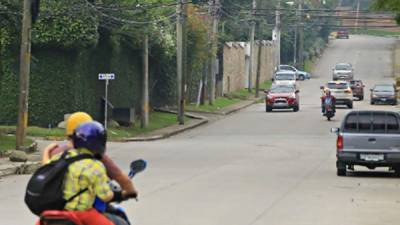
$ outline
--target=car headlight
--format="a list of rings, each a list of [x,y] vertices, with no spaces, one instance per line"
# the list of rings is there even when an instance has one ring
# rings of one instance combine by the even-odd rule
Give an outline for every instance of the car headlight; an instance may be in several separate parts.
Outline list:
[[[378,96],[375,94],[372,95],[373,98],[377,98]]]

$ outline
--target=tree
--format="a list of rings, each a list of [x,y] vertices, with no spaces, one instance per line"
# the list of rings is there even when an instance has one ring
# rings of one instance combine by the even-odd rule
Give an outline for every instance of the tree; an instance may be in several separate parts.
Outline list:
[[[376,10],[392,11],[396,13],[396,18],[395,18],[397,23],[400,24],[400,1],[396,0],[374,0],[372,8]]]

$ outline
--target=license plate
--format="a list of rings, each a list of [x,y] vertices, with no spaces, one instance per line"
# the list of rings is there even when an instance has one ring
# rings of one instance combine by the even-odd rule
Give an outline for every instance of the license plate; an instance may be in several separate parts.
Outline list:
[[[383,161],[384,159],[384,155],[382,154],[360,154],[360,158],[363,160],[368,161]]]
[[[385,98],[380,99],[383,101],[384,101],[388,100]]]

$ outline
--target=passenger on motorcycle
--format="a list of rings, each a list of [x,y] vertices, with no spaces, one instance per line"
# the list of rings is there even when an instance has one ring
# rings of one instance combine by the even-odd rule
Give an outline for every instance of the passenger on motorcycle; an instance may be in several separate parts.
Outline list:
[[[47,163],[52,156],[59,153],[73,148],[72,140],[72,136],[75,129],[80,125],[86,122],[93,121],[92,117],[88,114],[84,112],[75,112],[69,117],[66,123],[66,130],[67,142],[62,145],[55,143],[48,145],[44,150],[42,160],[43,164]],[[123,197],[137,197],[138,193],[128,175],[122,171],[110,157],[106,154],[104,154],[101,160],[105,166],[107,174],[109,178],[116,181],[121,187],[123,191]]]
[[[109,202],[115,198],[114,194],[108,182],[109,180],[106,173],[106,170],[102,162],[98,160],[102,158],[105,152],[107,137],[104,127],[98,122],[93,121],[84,123],[78,127],[70,138],[72,142],[74,149],[68,150],[67,157],[75,157],[82,154],[87,154],[94,157],[85,159],[73,163],[69,165],[68,170],[65,177],[63,189],[64,199],[69,199],[79,193],[81,193],[65,205],[65,210],[73,214],[85,225],[113,225],[113,223],[102,214],[96,210],[93,206],[96,197],[105,202]],[[57,160],[61,157],[62,152],[51,157],[50,162]]]
[[[331,95],[331,91],[329,90],[325,90],[325,95],[321,97],[321,103],[322,113],[325,113],[325,107],[326,109],[325,105],[328,104],[330,104],[334,112],[336,112],[336,107],[335,109],[336,101],[335,96]]]

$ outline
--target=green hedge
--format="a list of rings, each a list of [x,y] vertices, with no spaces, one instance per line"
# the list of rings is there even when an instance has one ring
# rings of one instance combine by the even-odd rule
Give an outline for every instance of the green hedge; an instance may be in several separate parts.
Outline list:
[[[48,126],[54,126],[63,119],[64,114],[79,110],[86,111],[93,115],[97,119],[102,119],[101,99],[104,94],[104,81],[98,81],[98,72],[112,72],[116,74],[116,80],[110,82],[109,91],[109,99],[115,107],[134,107],[139,111],[140,105],[142,62],[141,50],[128,45],[127,41],[121,40],[116,42],[110,35],[104,34],[95,48],[78,51],[70,51],[51,48],[32,49],[33,55],[31,69],[29,103],[29,125]],[[0,124],[15,124],[17,116],[18,70],[18,56],[14,55],[6,60],[0,61]],[[174,96],[174,86],[175,77],[172,66],[161,68],[171,62],[172,57],[162,56],[167,61],[151,61],[150,75],[152,79],[149,87],[153,87],[151,93],[156,105],[168,104]]]

